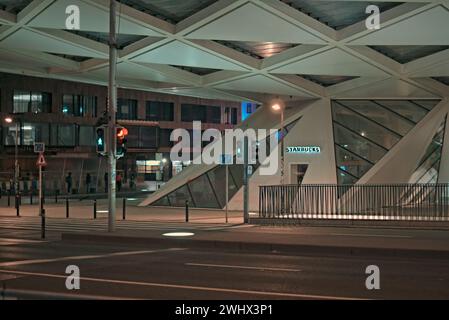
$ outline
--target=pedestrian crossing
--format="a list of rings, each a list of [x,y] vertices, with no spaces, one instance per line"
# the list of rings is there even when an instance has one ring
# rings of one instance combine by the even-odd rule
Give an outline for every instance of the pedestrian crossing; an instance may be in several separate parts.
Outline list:
[[[212,231],[218,231],[237,226],[233,225],[204,223],[190,223],[157,221],[142,221],[116,220],[116,230],[134,230],[138,231],[153,230],[184,230],[189,231],[193,230]],[[104,218],[94,220],[90,219],[82,219],[46,218],[46,230],[57,232],[84,232],[105,231],[108,227],[108,221]],[[2,229],[27,230],[40,230],[41,226],[41,219],[38,217],[23,217],[19,218],[11,217],[0,217],[0,238],[2,233]]]

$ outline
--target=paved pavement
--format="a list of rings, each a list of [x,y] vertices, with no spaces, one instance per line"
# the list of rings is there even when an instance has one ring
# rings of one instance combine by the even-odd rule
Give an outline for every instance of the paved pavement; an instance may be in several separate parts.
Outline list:
[[[45,242],[11,242],[0,246],[0,290],[7,294],[28,297],[23,292],[38,298],[61,296],[67,298],[162,299],[218,299],[222,300],[247,299],[261,300],[268,299],[400,299],[406,298],[449,299],[449,262],[445,260],[384,258],[334,257],[321,256],[315,257],[296,255],[241,253],[150,245],[145,248],[122,245],[87,245],[65,241]],[[68,265],[77,265],[80,270],[80,291],[70,291],[65,288],[66,276],[65,272]],[[377,265],[380,270],[380,290],[366,290],[365,283],[367,276],[365,272],[368,265]],[[21,290],[23,294],[17,294],[17,290]]]

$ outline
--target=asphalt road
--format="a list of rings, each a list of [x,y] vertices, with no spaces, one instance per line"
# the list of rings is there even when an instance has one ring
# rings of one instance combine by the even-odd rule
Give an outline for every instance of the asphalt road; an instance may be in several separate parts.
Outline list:
[[[2,238],[0,242],[0,288],[11,290],[24,290],[35,293],[36,297],[45,298],[44,293],[51,297],[55,294],[71,298],[168,299],[218,299],[222,300],[237,299],[380,299],[449,299],[449,261],[444,260],[381,258],[369,258],[345,256],[302,256],[225,252],[157,247],[140,247],[82,244],[58,241],[42,242],[35,240],[25,240]],[[70,291],[65,288],[66,277],[65,270],[68,265],[78,265],[81,275],[81,290]],[[365,286],[366,275],[365,270],[368,265],[377,265],[380,269],[380,290],[367,290]]]

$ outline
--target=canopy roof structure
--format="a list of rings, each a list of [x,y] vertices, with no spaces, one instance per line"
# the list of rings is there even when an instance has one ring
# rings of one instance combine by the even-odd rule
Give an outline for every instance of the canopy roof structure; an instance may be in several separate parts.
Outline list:
[[[449,0],[369,1],[325,0],[119,0],[118,30],[119,36],[118,83],[120,87],[198,97],[263,102],[274,97],[298,100],[323,98],[439,98],[449,96]],[[107,84],[108,56],[109,0],[0,0],[0,71],[99,84]],[[80,10],[80,30],[66,30],[66,7],[76,4]],[[366,6],[376,4],[380,10],[381,27],[377,30],[368,30],[364,21],[371,15],[366,13]]]

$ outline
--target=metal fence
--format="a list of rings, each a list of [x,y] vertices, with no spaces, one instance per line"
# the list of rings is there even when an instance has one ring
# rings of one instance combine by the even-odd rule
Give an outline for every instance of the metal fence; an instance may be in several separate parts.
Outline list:
[[[397,184],[393,185],[291,185],[261,186],[259,191],[259,217],[271,219],[350,219],[373,220],[402,220],[425,221],[449,221],[449,184]]]

